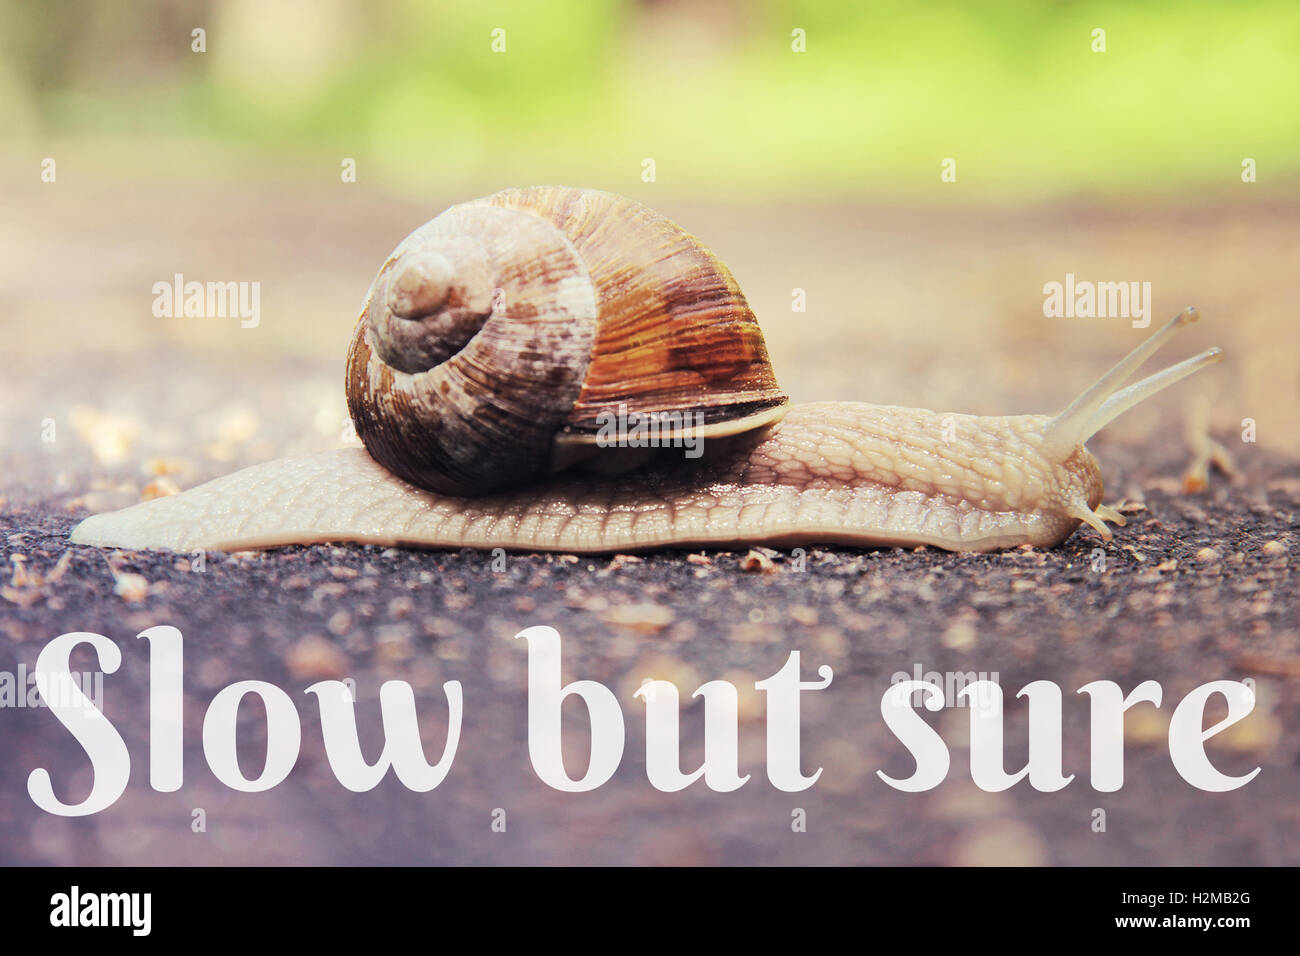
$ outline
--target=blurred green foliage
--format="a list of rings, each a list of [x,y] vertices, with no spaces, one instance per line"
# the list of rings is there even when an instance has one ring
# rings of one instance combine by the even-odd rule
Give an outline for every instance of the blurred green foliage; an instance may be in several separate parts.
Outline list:
[[[367,173],[399,184],[567,181],[614,188],[641,180],[644,159],[654,159],[658,183],[680,191],[722,194],[919,194],[937,188],[943,158],[957,162],[957,191],[991,198],[1102,192],[1169,192],[1237,185],[1244,157],[1256,159],[1261,183],[1300,185],[1300,1],[1250,0],[1235,3],[1012,0],[1005,2],[687,2],[608,0],[436,3],[407,0],[191,0],[138,3],[6,0],[0,11],[0,133],[13,149],[55,140],[108,141],[145,149],[178,142],[236,151],[272,165],[321,155],[353,156]],[[207,53],[191,53],[191,29],[206,29]],[[794,29],[806,31],[806,53],[792,52]],[[1095,28],[1105,29],[1105,53],[1093,52]],[[505,52],[491,49],[496,28],[504,30]]]

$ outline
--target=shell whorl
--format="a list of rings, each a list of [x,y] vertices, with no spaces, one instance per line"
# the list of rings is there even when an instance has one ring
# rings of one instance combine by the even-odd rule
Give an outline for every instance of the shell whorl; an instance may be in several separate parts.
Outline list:
[[[390,256],[374,281],[349,351],[346,395],[356,429],[373,458],[413,485],[464,497],[523,485],[593,453],[602,412],[697,413],[705,434],[720,435],[746,430],[779,419],[788,400],[775,381],[758,324],[728,269],[675,223],[633,201],[610,193],[564,187],[538,187],[506,191],[451,208],[407,237]]]

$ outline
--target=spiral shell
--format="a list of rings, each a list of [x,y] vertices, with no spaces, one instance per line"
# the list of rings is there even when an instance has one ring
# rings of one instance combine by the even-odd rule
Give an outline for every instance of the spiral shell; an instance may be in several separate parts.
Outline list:
[[[671,221],[634,201],[609,193],[562,186],[509,190],[452,207],[408,236],[389,257],[375,279],[351,343],[346,376],[348,405],[358,434],[374,459],[411,484],[451,495],[477,495],[519,486],[599,454],[624,451],[597,447],[603,413],[655,413],[703,438],[734,434],[769,424],[783,415],[788,398],[777,386],[757,322],[730,272],[702,244]]]

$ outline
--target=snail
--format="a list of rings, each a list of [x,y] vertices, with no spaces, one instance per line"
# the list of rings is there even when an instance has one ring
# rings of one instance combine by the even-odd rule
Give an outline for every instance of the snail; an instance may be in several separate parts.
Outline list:
[[[361,445],[256,465],[174,495],[85,519],[71,533],[73,543],[134,549],[233,550],[330,541],[425,547],[580,552],[820,543],[856,546],[932,546],[959,552],[1060,544],[1084,523],[1108,542],[1124,517],[1104,504],[1100,466],[1084,443],[1130,407],[1223,356],[1216,347],[1122,388],[1139,366],[1197,313],[1186,308],[1057,414],[983,417],[855,402],[790,403],[773,375],[760,329],[731,273],[698,240],[646,206],[613,194],[574,187],[513,189],[452,207],[408,236],[385,261],[370,289],[347,356],[347,402]],[[645,447],[646,422],[655,426],[653,447]]]

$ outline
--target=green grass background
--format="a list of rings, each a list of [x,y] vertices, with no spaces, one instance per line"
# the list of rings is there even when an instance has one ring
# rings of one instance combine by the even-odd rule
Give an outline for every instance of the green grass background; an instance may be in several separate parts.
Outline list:
[[[923,195],[943,186],[967,198],[998,200],[1098,194],[1178,194],[1239,188],[1243,157],[1256,159],[1260,184],[1293,192],[1300,183],[1300,4],[1294,0],[1143,2],[760,2],[637,3],[615,0],[446,3],[258,0],[134,3],[6,0],[0,8],[0,132],[11,160],[43,155],[56,143],[97,144],[107,162],[129,167],[139,150],[173,158],[182,172],[212,166],[276,176],[350,155],[362,174],[402,190],[435,186],[465,190],[481,183],[565,181],[613,188],[640,180],[643,159],[654,159],[658,184],[676,192],[724,197],[838,195],[869,197]],[[940,162],[956,159],[957,184],[939,184]],[[192,28],[207,30],[207,53],[190,52]],[[806,31],[807,53],[791,52],[791,30]],[[493,28],[505,29],[506,53],[491,52]],[[1094,28],[1106,30],[1106,53],[1092,52]]]

